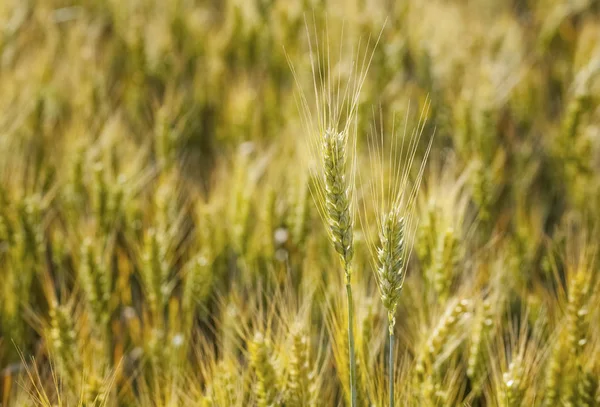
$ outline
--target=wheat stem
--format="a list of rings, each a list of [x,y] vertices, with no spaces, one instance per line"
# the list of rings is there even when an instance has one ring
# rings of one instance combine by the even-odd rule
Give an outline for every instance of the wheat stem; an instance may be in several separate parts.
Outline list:
[[[389,358],[388,362],[389,374],[389,406],[392,407],[394,406],[394,335],[394,331],[395,319],[393,313],[388,312],[389,339]]]
[[[353,304],[351,284],[349,278],[347,278],[346,289],[347,294],[348,310],[348,334],[349,352],[350,374],[351,407],[355,407],[357,398],[356,389],[356,367],[354,346],[353,323]],[[349,273],[346,274],[349,276]]]

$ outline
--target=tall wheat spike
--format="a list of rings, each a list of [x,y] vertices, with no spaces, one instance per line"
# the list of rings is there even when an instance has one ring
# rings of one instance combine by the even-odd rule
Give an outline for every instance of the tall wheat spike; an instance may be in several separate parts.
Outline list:
[[[357,402],[356,385],[356,364],[354,351],[352,281],[352,261],[354,252],[353,237],[355,202],[354,192],[356,159],[355,150],[357,137],[359,96],[375,51],[370,53],[363,51],[360,42],[352,55],[351,63],[344,58],[342,46],[338,60],[332,60],[329,42],[329,30],[326,26],[324,44],[320,44],[317,33],[312,33],[316,41],[312,43],[310,31],[306,22],[306,30],[308,34],[314,108],[310,105],[302,86],[300,78],[288,56],[288,61],[297,85],[300,90],[297,102],[302,118],[303,129],[308,138],[308,145],[313,163],[310,165],[315,182],[311,192],[321,217],[327,228],[329,237],[340,258],[344,272],[348,310],[348,330],[351,406],[355,407]],[[335,74],[333,68],[346,68],[350,72],[344,77]],[[365,48],[369,49],[370,39]],[[343,43],[343,29],[341,37]]]
[[[397,147],[397,135],[393,125],[391,140],[384,140],[383,130],[378,135],[373,124],[369,145],[372,171],[376,174],[376,181],[370,183],[371,196],[375,197],[378,206],[375,220],[378,232],[378,242],[370,238],[369,245],[376,278],[382,302],[388,314],[389,353],[388,358],[389,384],[389,404],[394,406],[394,338],[395,316],[404,280],[411,247],[416,232],[415,211],[415,204],[423,173],[432,143],[433,136],[430,140],[414,181],[408,179],[415,159],[421,136],[424,130],[425,122],[424,118],[429,108],[428,100],[419,118],[418,124],[409,136],[408,145],[405,152],[406,126],[400,141],[400,148]],[[388,168],[384,165],[383,152],[386,146],[386,141],[390,143],[389,149],[390,153],[391,179],[386,188],[384,184]],[[370,221],[365,207],[361,220],[365,235],[369,236]],[[380,119],[382,129],[384,121]]]
[[[340,256],[345,271],[346,283],[350,283],[351,271],[351,263],[354,251],[353,246],[353,217],[351,213],[350,204],[351,185],[347,182],[346,169],[346,156],[347,135],[342,132],[336,132],[332,129],[327,129],[323,141],[323,157],[325,173],[325,199],[326,213],[331,239],[336,251]]]

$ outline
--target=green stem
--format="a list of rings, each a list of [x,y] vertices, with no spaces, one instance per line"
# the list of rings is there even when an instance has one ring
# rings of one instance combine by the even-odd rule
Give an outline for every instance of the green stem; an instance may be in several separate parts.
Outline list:
[[[350,281],[348,277],[346,284],[347,297],[348,307],[348,335],[349,351],[350,373],[350,381],[351,403],[351,407],[355,407],[357,398],[356,389],[356,368],[354,348],[353,323],[353,306],[352,293]]]
[[[389,406],[392,407],[394,406],[394,336],[393,332],[394,324],[390,319],[389,326],[389,358],[388,362],[389,376]]]

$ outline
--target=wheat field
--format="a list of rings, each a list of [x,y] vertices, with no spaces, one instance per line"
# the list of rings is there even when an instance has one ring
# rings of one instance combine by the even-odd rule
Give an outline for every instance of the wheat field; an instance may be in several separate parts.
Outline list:
[[[0,406],[170,407],[175,406],[600,406],[600,261],[600,3],[595,0],[223,0],[4,0],[0,2]]]

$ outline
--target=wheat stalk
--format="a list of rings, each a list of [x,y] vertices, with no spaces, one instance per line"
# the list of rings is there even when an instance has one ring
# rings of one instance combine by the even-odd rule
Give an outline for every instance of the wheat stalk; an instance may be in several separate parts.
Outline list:
[[[327,227],[329,237],[340,258],[344,272],[348,312],[348,330],[351,406],[356,406],[357,399],[356,386],[356,366],[354,346],[353,323],[354,316],[351,281],[354,250],[353,228],[354,224],[354,196],[356,135],[358,124],[357,112],[360,93],[379,38],[371,53],[363,52],[362,59],[356,57],[361,54],[360,42],[350,65],[344,60],[340,48],[340,60],[332,62],[328,38],[322,49],[318,41],[312,43],[310,33],[306,24],[309,42],[310,59],[316,114],[311,108],[300,84],[300,80],[288,56],[288,61],[300,93],[297,102],[301,113],[304,130],[308,137],[311,155],[316,165],[311,169],[315,184],[311,189],[311,193],[324,223]],[[337,63],[340,67],[349,68],[349,72],[346,78],[340,77],[332,72],[332,65]]]
[[[393,128],[390,150],[391,180],[387,188],[383,187],[387,169],[382,151],[385,150],[383,131],[379,134],[373,129],[369,142],[371,167],[378,176],[377,181],[370,184],[370,195],[374,197],[378,204],[377,216],[375,221],[378,227],[378,244],[373,243],[375,239],[367,238],[371,252],[381,300],[388,315],[389,352],[388,359],[389,383],[389,405],[394,406],[394,338],[395,316],[406,272],[406,267],[410,253],[409,249],[416,231],[416,224],[414,215],[416,199],[422,178],[425,164],[429,154],[433,137],[430,140],[415,181],[410,183],[409,174],[416,156],[417,149],[425,124],[424,118],[429,106],[428,101],[421,114],[418,124],[412,133],[406,151],[404,149],[406,128],[402,137],[400,151],[396,151],[396,133]],[[367,218],[367,211],[365,206],[361,220],[365,235],[369,236],[368,228],[371,223]]]

